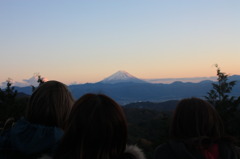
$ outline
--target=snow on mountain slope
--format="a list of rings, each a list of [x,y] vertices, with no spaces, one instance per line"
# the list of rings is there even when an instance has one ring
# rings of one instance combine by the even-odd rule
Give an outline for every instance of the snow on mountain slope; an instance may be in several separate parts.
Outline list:
[[[99,82],[104,83],[108,83],[112,84],[119,83],[127,82],[138,83],[144,83],[146,82],[142,80],[137,78],[125,71],[119,71],[115,73],[101,81]]]

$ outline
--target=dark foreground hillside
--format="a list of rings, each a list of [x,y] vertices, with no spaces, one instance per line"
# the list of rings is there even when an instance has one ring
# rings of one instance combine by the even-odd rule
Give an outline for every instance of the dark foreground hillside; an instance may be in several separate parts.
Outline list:
[[[137,144],[141,148],[142,148],[148,159],[151,159],[153,156],[154,150],[159,144],[164,143],[168,141],[168,131],[172,113],[178,101],[167,101],[165,102],[159,103],[145,102],[133,103],[123,106],[124,111],[127,119],[128,125],[128,136],[129,134],[128,143],[131,144]],[[24,114],[28,99],[28,97],[21,97],[16,99],[13,103],[9,102],[4,104],[0,103],[1,107],[0,116],[1,120],[0,125],[3,125],[4,121],[5,120],[10,117],[14,117],[17,119],[24,115]],[[238,109],[232,112],[220,112],[223,119],[227,134],[235,137],[240,140],[240,127],[239,129],[240,122],[240,113]]]
[[[180,101],[178,100],[170,100],[168,101],[156,103],[150,102],[141,102],[131,103],[124,106],[126,108],[137,108],[146,109],[158,111],[163,112],[171,112],[176,108],[177,104]]]
[[[170,116],[168,111],[168,113],[161,112],[156,110],[145,109],[141,108],[131,108],[123,107],[127,118],[128,124],[128,132],[129,136],[128,143],[131,144],[136,144],[140,147],[142,148],[148,159],[152,158],[154,150],[157,146],[158,145],[167,141],[168,139],[168,129]]]

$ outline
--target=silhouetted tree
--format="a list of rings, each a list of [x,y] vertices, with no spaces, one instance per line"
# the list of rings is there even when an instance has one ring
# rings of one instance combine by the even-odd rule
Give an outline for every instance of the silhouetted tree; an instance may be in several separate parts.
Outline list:
[[[0,121],[5,121],[9,116],[10,112],[9,112],[13,104],[14,104],[17,93],[16,89],[15,91],[14,89],[15,89],[12,85],[12,80],[9,78],[6,80],[7,84],[6,88],[2,90],[1,88],[0,91]]]
[[[218,101],[229,100],[233,97],[229,97],[229,93],[231,93],[233,87],[235,86],[236,82],[237,81],[232,81],[228,82],[228,75],[226,73],[222,72],[221,71],[217,64],[215,66],[217,69],[218,82],[212,84],[213,88],[213,89],[208,92],[208,96],[206,96],[206,99],[213,104],[214,104]]]
[[[208,102],[209,102],[214,105],[217,111],[218,111],[224,122],[225,127],[228,133],[232,135],[236,135],[240,136],[240,130],[236,124],[236,123],[240,124],[240,118],[238,117],[240,114],[238,108],[240,104],[240,97],[229,96],[233,88],[236,84],[236,81],[229,81],[228,77],[230,77],[225,73],[221,71],[217,64],[216,63],[217,73],[217,82],[212,84],[213,88],[208,92],[208,96],[205,96]]]
[[[9,77],[6,81],[6,88],[4,89],[0,89],[0,124],[5,123],[6,120],[10,118],[14,118],[17,119],[24,115],[26,105],[27,105],[28,96],[22,97],[21,98],[17,97],[18,93],[12,85],[12,81]]]
[[[12,102],[14,101],[17,94],[17,91],[13,89],[15,89],[12,85],[12,81],[9,77],[6,81],[7,83],[7,88],[6,86],[5,90],[0,89],[0,99],[1,103],[4,102]]]
[[[38,87],[44,83],[45,82],[43,77],[40,77],[42,76],[38,73],[36,73],[35,76],[37,76],[37,82],[39,83],[37,87]],[[36,88],[35,86],[31,85],[32,89],[32,92],[34,92]]]

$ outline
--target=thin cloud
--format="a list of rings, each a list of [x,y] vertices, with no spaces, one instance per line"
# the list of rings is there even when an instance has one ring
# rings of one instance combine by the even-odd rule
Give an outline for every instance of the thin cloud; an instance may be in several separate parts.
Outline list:
[[[35,76],[32,77],[28,79],[23,79],[24,83],[27,83],[25,84],[32,86],[30,85],[37,86],[38,85],[38,81],[37,83],[38,78]]]
[[[33,76],[28,79],[24,79],[21,81],[20,82],[18,81],[11,80],[12,84],[12,86],[22,87],[31,86],[35,86],[35,87],[39,85],[40,84],[36,81],[38,81],[38,77],[34,75],[35,76]],[[0,88],[6,88],[7,86],[7,82],[5,82],[7,81],[3,82],[0,84]],[[48,81],[48,79],[44,77],[42,77],[42,79],[44,82]]]

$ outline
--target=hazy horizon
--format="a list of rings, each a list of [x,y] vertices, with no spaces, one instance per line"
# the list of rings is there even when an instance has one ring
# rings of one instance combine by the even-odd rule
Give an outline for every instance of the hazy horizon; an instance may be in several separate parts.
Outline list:
[[[156,83],[169,84],[178,81],[184,82],[188,82],[197,83],[202,81],[209,80],[215,81],[217,80],[217,76],[205,77],[197,77],[173,78],[161,78],[143,79],[139,78],[130,73],[126,71],[126,72],[132,76],[133,76],[141,80],[143,80],[150,83]],[[38,82],[37,81],[38,77],[35,75],[28,79],[24,79],[20,81],[14,81],[13,79],[9,78],[14,86],[22,87],[34,85],[32,86],[38,86]],[[90,82],[88,82],[80,83],[76,81],[69,83],[64,83],[63,81],[57,80],[61,82],[62,82],[67,85],[83,84],[88,83],[96,83],[101,81],[113,75],[114,73],[113,74],[98,81]],[[7,83],[5,80],[4,82],[0,83],[0,88],[5,88]],[[42,77],[46,81],[50,80],[49,79]]]

